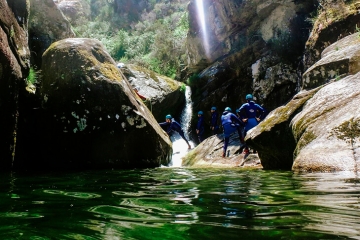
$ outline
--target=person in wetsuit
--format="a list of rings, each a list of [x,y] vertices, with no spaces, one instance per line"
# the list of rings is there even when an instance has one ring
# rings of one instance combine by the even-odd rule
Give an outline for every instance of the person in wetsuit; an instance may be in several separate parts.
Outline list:
[[[196,128],[196,131],[198,138],[200,144],[203,140],[203,136],[205,128],[204,127],[204,118],[203,113],[204,112],[200,111],[198,113],[198,120]]]
[[[212,107],[211,110],[211,115],[210,126],[210,130],[211,130],[213,135],[217,134],[218,128],[219,130],[218,121],[218,113],[216,107]]]
[[[240,117],[240,118],[245,125],[244,130],[244,138],[246,135],[247,131],[248,131],[259,124],[258,123],[264,118],[265,113],[265,109],[259,105],[254,102],[252,94],[247,94],[246,96],[246,100],[247,102],[242,105],[237,111]],[[247,146],[246,146],[244,150],[245,154],[249,153],[249,150]]]
[[[237,131],[239,135],[239,138],[241,138],[241,131],[244,124],[236,115],[231,112],[231,108],[230,107],[226,107],[224,112],[222,113],[221,120],[224,131],[224,143],[222,157],[226,157],[226,152],[230,138],[230,136],[233,132]]]
[[[173,130],[174,131],[178,132],[181,137],[185,140],[188,146],[188,149],[191,149],[191,147],[189,143],[184,134],[183,130],[181,129],[181,125],[176,121],[175,120],[171,115],[166,115],[166,121],[158,124],[165,130],[169,136]]]

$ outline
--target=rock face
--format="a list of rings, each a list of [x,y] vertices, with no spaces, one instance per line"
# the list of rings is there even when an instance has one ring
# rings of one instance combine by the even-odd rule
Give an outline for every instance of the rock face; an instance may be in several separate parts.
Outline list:
[[[23,79],[27,76],[29,69],[29,64],[30,52],[27,43],[27,24],[29,12],[28,13],[29,6],[27,2],[19,0],[12,1],[0,0],[0,87],[0,159],[0,170],[8,169],[12,163],[12,153],[13,155],[16,139],[16,125],[18,113],[18,94],[20,86],[22,86]]]
[[[149,111],[137,97],[126,79],[117,68],[114,61],[104,49],[99,41],[90,39],[65,39],[52,44],[43,56],[42,73],[43,77],[40,89],[43,103],[43,110],[40,114],[36,128],[41,133],[36,141],[41,148],[33,162],[29,163],[20,159],[16,163],[18,167],[42,166],[48,168],[102,168],[153,167],[168,163],[172,152],[170,139],[160,127]],[[23,159],[29,159],[28,155]]]
[[[245,155],[239,152],[240,142],[237,134],[231,135],[226,158],[221,157],[222,153],[222,149],[224,142],[222,134],[218,134],[210,137],[206,139],[193,150],[183,157],[183,166],[194,167],[243,167],[262,168],[259,158],[256,154]]]
[[[163,122],[166,115],[171,113],[177,120],[181,112],[185,99],[184,90],[185,90],[181,83],[165,76],[156,73],[147,69],[143,68],[139,66],[129,64],[124,66],[121,70],[127,78],[132,86],[139,89],[139,93],[147,98],[147,100],[145,103],[151,111],[154,116],[157,120]]]
[[[337,78],[333,79],[327,84],[312,90],[301,93],[285,106],[279,108],[270,113],[264,121],[248,133],[246,142],[256,147],[263,166],[267,169],[275,169],[279,167],[296,171],[359,171],[359,163],[360,117],[359,102],[360,90],[359,86],[360,74],[360,60],[358,56],[358,49],[360,45],[358,32],[335,43],[324,50],[322,54],[323,58],[316,63],[305,73],[303,81],[315,85],[320,84],[313,77],[319,75],[318,79],[331,77],[330,72],[340,69],[342,74]],[[278,154],[274,157],[274,153],[284,152],[283,146],[288,146],[285,150],[286,156]],[[286,119],[281,122],[277,119]]]
[[[360,110],[359,106],[360,100],[360,72],[352,75],[323,87],[308,102],[303,109],[292,121],[292,128],[297,142],[297,146],[294,153],[295,159],[292,168],[295,171],[360,171]]]
[[[29,45],[32,52],[32,59],[33,64],[39,67],[41,66],[41,56],[50,45],[54,42],[62,39],[74,37],[75,35],[71,28],[71,26],[67,19],[66,19],[53,0],[30,0],[31,5],[30,12],[31,16],[29,24]]]
[[[312,66],[303,74],[303,78],[302,87],[305,89],[313,88],[324,84],[330,80],[335,78],[339,78],[345,74],[354,74],[360,71],[360,38],[358,33],[346,37],[338,41],[334,44],[325,49],[322,54],[322,58]]]
[[[310,26],[304,19],[314,10],[314,1],[262,1],[258,0],[252,1],[232,1],[228,0],[214,1],[203,1],[204,17],[203,22],[197,1],[193,0],[189,5],[190,29],[187,41],[189,60],[189,68],[196,72],[202,69],[200,75],[201,96],[194,99],[195,110],[207,108],[211,105],[216,104],[222,109],[227,106],[239,107],[247,93],[253,93],[256,97],[258,102],[270,110],[289,101],[300,88],[301,72],[299,65],[303,47],[308,37]],[[227,99],[229,102],[220,102],[221,99]]]
[[[292,119],[298,112],[300,112],[303,106],[320,88],[309,91],[304,91],[299,93],[287,104],[274,110],[256,127],[247,132],[246,143],[256,149],[263,165],[264,169],[281,169],[290,170],[293,164],[293,154],[297,143],[294,138],[291,128],[289,127]]]
[[[334,0],[332,1],[322,1],[322,3],[319,7],[317,17],[312,19],[314,23],[310,36],[305,45],[304,62],[305,69],[309,68],[321,58],[321,52],[327,47],[342,38],[357,31],[356,28],[360,26],[360,3],[356,0],[345,1],[341,0]]]

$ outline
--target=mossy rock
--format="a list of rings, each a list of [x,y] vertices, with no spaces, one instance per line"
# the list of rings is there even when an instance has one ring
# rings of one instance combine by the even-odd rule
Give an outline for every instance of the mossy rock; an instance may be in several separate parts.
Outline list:
[[[313,28],[305,47],[304,62],[305,68],[309,68],[321,58],[322,51],[331,44],[348,35],[356,32],[356,25],[360,25],[360,5],[357,0],[350,0],[348,1],[338,0],[326,2],[324,0],[322,7],[318,9],[317,15],[313,19]]]
[[[125,76],[118,70],[113,60],[98,40],[90,39],[64,39],[51,45],[43,55],[42,74],[43,75],[40,90],[43,108],[41,119],[39,143],[42,147],[42,155],[37,162],[42,164],[46,167],[103,168],[154,167],[167,164],[170,160],[172,150],[170,140],[146,107],[135,95]],[[51,162],[46,160],[51,158]]]
[[[360,73],[346,77],[338,81],[328,84],[319,90],[306,104],[301,112],[292,121],[292,127],[297,146],[294,155],[294,163],[292,169],[295,171],[319,171],[323,172],[340,171],[359,171],[359,166],[360,158],[358,153],[360,150],[360,110],[359,106],[360,98],[360,89],[359,85]]]
[[[159,74],[143,67],[132,64],[126,64],[121,70],[128,79],[132,86],[139,88],[139,93],[147,98],[145,103],[151,111],[155,118],[159,121],[164,121],[164,117],[168,114],[170,114],[178,119],[182,110],[184,106],[185,100],[185,96],[184,91],[181,90],[182,83],[165,76]]]
[[[302,81],[302,89],[310,89],[315,87],[320,86],[328,82],[333,79],[338,80],[342,77],[347,75],[351,75],[355,74],[360,71],[360,40],[359,33],[355,33],[340,40],[331,45],[324,50],[322,54],[322,58],[312,66],[303,74]]]
[[[294,96],[292,100],[287,104],[274,110],[257,126],[249,131],[245,139],[246,143],[256,149],[261,160],[261,163],[265,169],[281,169],[290,170],[293,163],[293,153],[296,147],[296,144],[290,124],[293,117],[300,112],[303,106],[320,88],[309,91],[303,91]]]

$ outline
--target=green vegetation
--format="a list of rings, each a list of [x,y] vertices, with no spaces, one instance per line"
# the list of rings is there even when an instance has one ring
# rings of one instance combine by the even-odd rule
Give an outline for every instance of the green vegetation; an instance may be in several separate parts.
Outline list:
[[[357,34],[358,32],[358,36],[360,39],[360,29],[357,25],[357,23],[355,27],[356,29]]]
[[[33,84],[37,83],[37,74],[35,70],[33,70],[35,69],[31,67],[29,73],[29,74],[27,78],[27,83]]]
[[[166,1],[148,1],[144,6],[140,7],[138,3],[131,1],[119,0],[105,1],[93,0],[91,3],[91,14],[92,18],[87,21],[82,20],[77,23],[73,23],[75,31],[79,37],[95,38],[102,42],[110,54],[116,61],[134,64],[150,69],[160,74],[165,75],[174,79],[181,70],[181,66],[185,61],[185,41],[189,26],[186,8],[187,1],[182,0],[174,3],[170,3]]]
[[[186,87],[187,86],[183,83],[180,88],[180,92],[185,93]]]
[[[11,26],[10,33],[10,38],[13,38],[15,34],[15,32],[13,26]]]

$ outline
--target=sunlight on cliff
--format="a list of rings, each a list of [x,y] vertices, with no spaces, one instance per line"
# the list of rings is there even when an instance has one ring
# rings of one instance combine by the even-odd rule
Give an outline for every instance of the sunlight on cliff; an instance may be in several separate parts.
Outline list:
[[[202,37],[203,41],[203,45],[206,57],[209,58],[209,50],[208,35],[205,18],[205,13],[204,9],[203,0],[196,0],[196,4],[197,12],[199,17],[200,25],[200,29],[201,27],[200,33]]]

